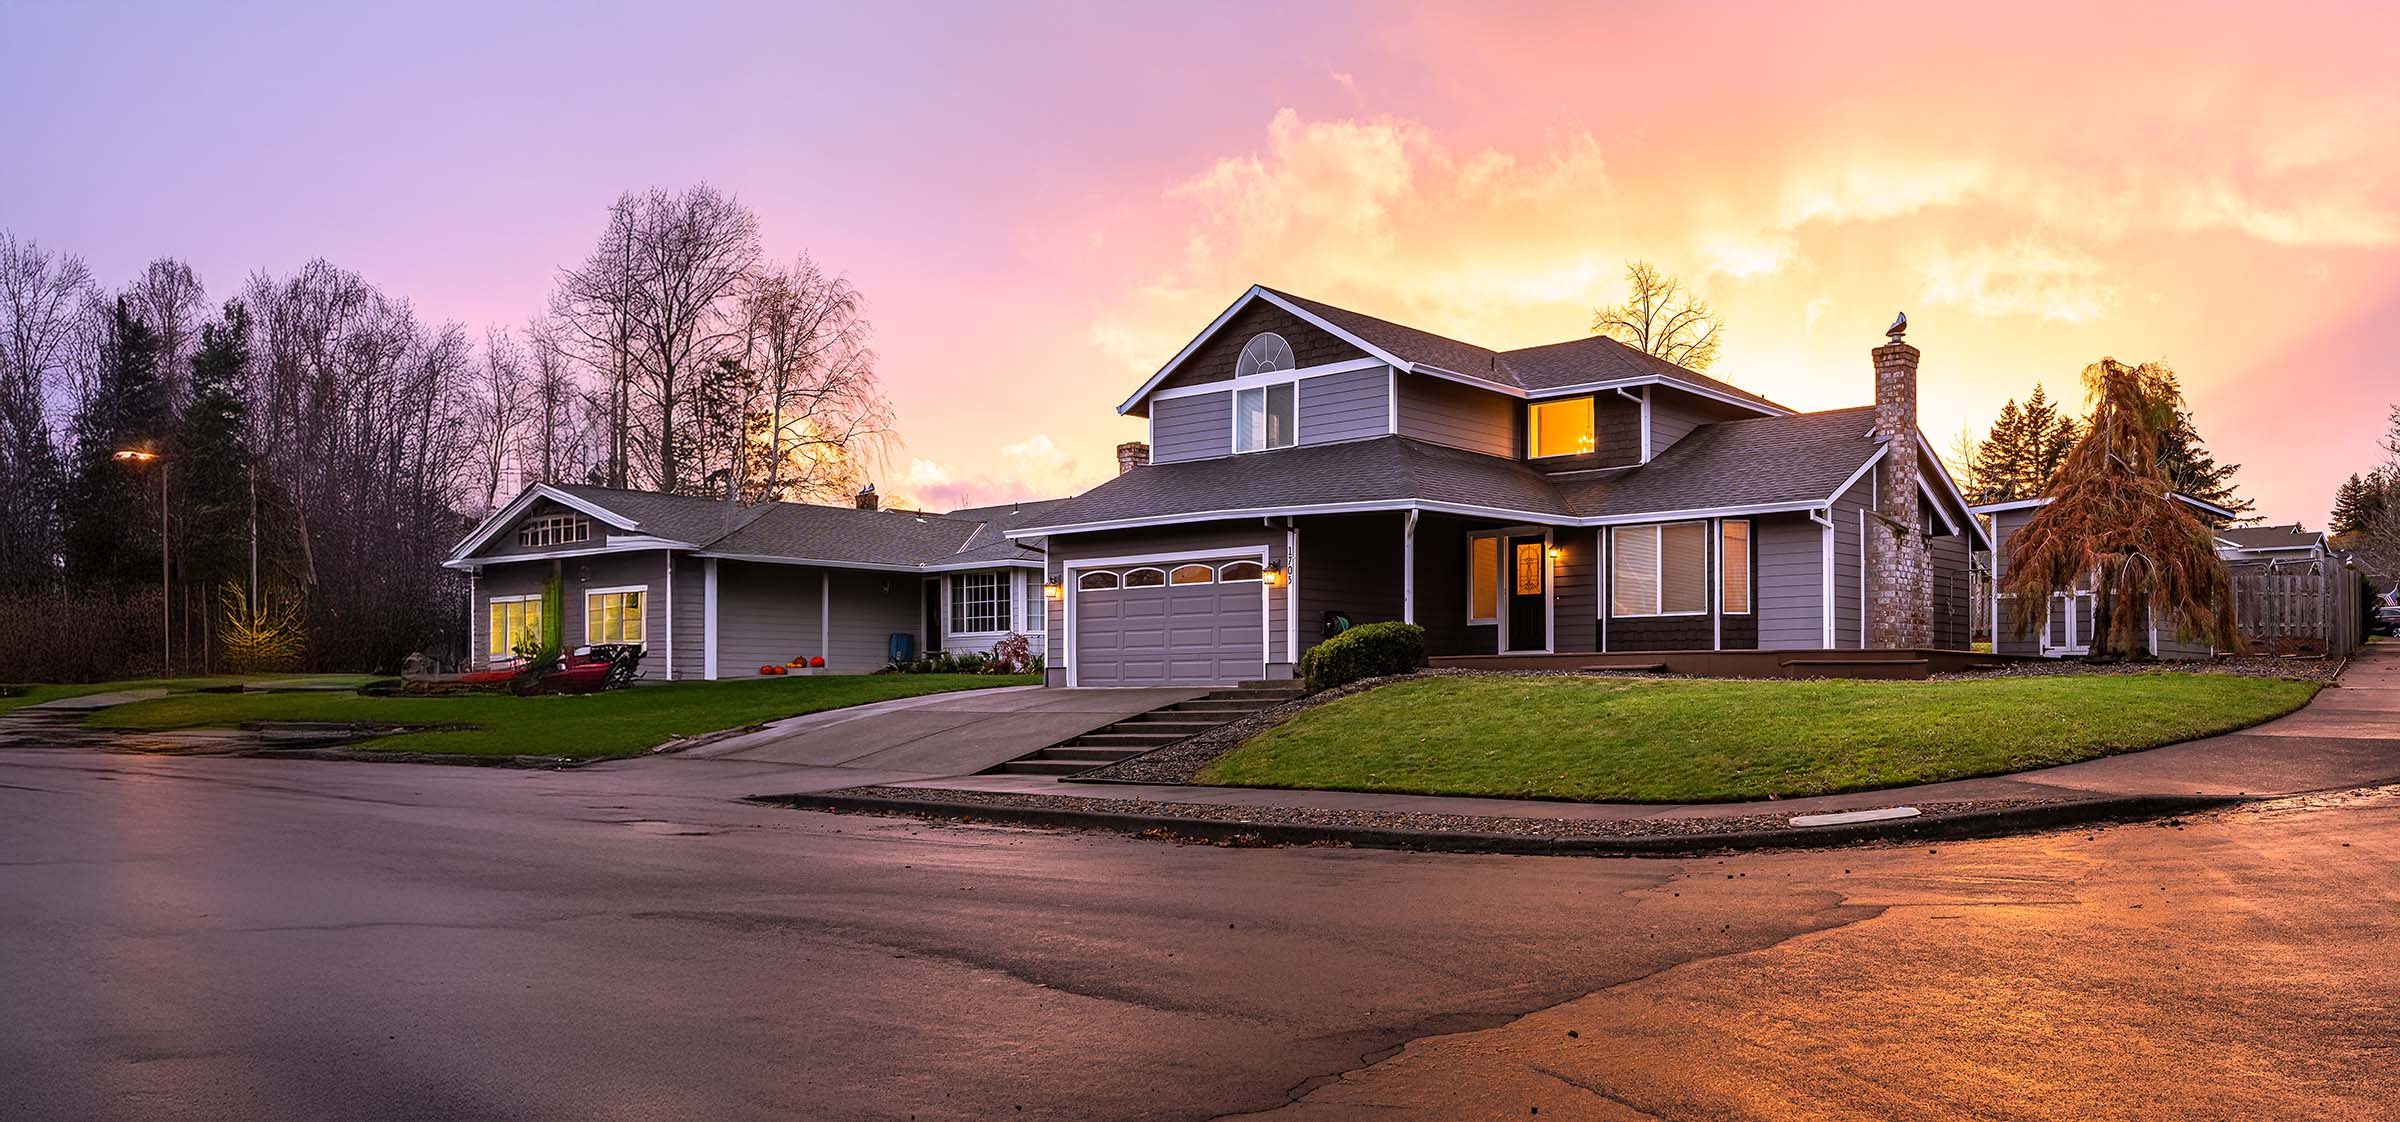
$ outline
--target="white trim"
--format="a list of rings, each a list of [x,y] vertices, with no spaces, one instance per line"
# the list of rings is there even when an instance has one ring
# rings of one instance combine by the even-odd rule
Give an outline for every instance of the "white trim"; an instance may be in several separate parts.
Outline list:
[[[834,662],[830,647],[831,569],[820,570],[821,581],[820,624],[820,649],[817,656],[825,658],[828,669],[833,668]],[[921,594],[918,607],[921,614]]]
[[[719,580],[718,559],[708,558],[703,560],[704,634],[704,679],[713,681],[719,678],[718,658]]]
[[[1757,614],[1755,568],[1757,557],[1755,543],[1756,521],[1748,518],[1720,518],[1715,520],[1717,527],[1713,539],[1717,557],[1716,592],[1721,614],[1747,618]],[[1726,522],[1742,522],[1745,526],[1745,591],[1746,611],[1732,611],[1722,607],[1726,583],[1723,563],[1723,529]]]
[[[1859,633],[1859,649],[1866,650],[1869,620],[1871,614],[1868,596],[1869,573],[1868,568],[1868,531],[1866,523],[1867,506],[1858,509],[1860,574],[1859,579],[1860,610]]]
[[[1387,366],[1387,435],[1400,435],[1397,381],[1399,374],[1397,369]]]
[[[583,631],[583,645],[587,646],[602,642],[632,642],[647,645],[648,639],[647,627],[651,616],[651,603],[650,586],[645,584],[587,588],[583,590],[585,601],[585,619]],[[592,601],[595,597],[626,594],[637,593],[642,596],[642,637],[638,639],[594,639],[592,633]]]
[[[486,556],[462,559],[454,558],[441,563],[444,568],[466,571],[486,566],[528,561],[555,560],[628,552],[643,552],[662,549],[677,550],[692,550],[698,548],[690,543],[642,535],[628,535],[611,538],[605,545],[587,548]]]
[[[1713,521],[1708,519],[1684,519],[1668,522],[1625,524],[1609,527],[1606,535],[1610,540],[1610,554],[1614,554],[1613,539],[1616,532],[1625,529],[1655,528],[1659,546],[1653,556],[1654,588],[1659,611],[1622,613],[1617,611],[1613,602],[1613,570],[1609,573],[1610,597],[1601,605],[1608,617],[1631,619],[1686,618],[1711,614],[1711,609],[1705,602],[1708,597],[1710,544],[1704,536],[1703,562],[1704,568],[1702,586],[1705,607],[1696,611],[1664,611],[1664,547],[1663,529],[1670,525],[1701,525],[1705,535],[1713,536]]]
[[[1722,519],[1712,519],[1707,522],[1709,536],[1705,551],[1708,566],[1714,571],[1715,577],[1712,589],[1703,592],[1709,597],[1712,628],[1712,650],[1722,650],[1723,593],[1724,579],[1722,564]]]
[[[1919,450],[1924,459],[1932,463],[1949,496],[1962,510],[1973,511],[1962,491],[1947,470],[1939,455],[1931,452],[1931,446],[1925,442],[1923,431],[1919,428],[1917,434]],[[1978,521],[1970,517],[1968,521],[1974,530],[1974,536],[1982,538],[1986,548],[1993,548],[1994,542]],[[1948,516],[1946,510],[1943,515],[1945,525],[1954,533],[1960,528]],[[1970,540],[1969,549],[1973,552],[1973,544]],[[1924,474],[1920,471],[1920,483]]]
[[[1272,548],[1265,546],[1236,546],[1218,549],[1064,560],[1061,564],[1060,577],[1064,605],[1060,651],[1064,658],[1065,687],[1072,688],[1080,684],[1080,667],[1075,649],[1080,570],[1132,565],[1153,566],[1177,561],[1206,559],[1245,560],[1255,558],[1263,570],[1269,566]],[[1268,640],[1267,621],[1271,615],[1262,599],[1262,675],[1265,665],[1274,662]],[[1269,587],[1262,578],[1260,582],[1262,597],[1267,594]],[[1286,589],[1292,588],[1294,580],[1286,580]]]
[[[1821,641],[1824,649],[1834,649],[1835,642],[1836,614],[1834,600],[1834,570],[1835,526],[1830,507],[1809,511],[1810,520],[1821,525],[1821,612],[1822,622]]]
[[[1279,307],[1390,365],[1407,367],[1407,362],[1365,341],[1312,313],[1300,308],[1254,284],[1240,296],[1117,408],[1119,414],[1125,414],[1142,401],[1186,360],[1227,325],[1232,318],[1255,302],[1262,300]]]
[[[1817,504],[1829,507],[1850,490],[1888,455],[1891,446],[1887,443],[1879,446],[1871,457],[1846,479],[1829,495]]]
[[[1299,656],[1299,621],[1297,595],[1300,578],[1300,535],[1295,518],[1286,517],[1285,521],[1286,537],[1286,560],[1287,578],[1284,583],[1287,621],[1285,657],[1283,661],[1293,666],[1296,673]]]
[[[1500,626],[1504,595],[1501,590],[1504,580],[1502,572],[1505,553],[1501,545],[1495,545],[1493,615],[1488,617],[1475,616],[1473,554],[1475,541],[1487,539],[1503,543],[1507,534],[1506,530],[1474,530],[1462,535],[1468,554],[1465,560],[1464,590],[1465,625],[1469,627],[1484,626]]]
[[[1541,401],[1528,401],[1525,405],[1526,427],[1523,461],[1529,462],[1545,459],[1559,459],[1576,456],[1592,455],[1597,452],[1597,404],[1595,396]],[[1586,450],[1563,453],[1542,453],[1538,451],[1539,431],[1538,412],[1542,407],[1572,404],[1576,400],[1584,401],[1587,424],[1587,437],[1592,443],[1592,447]]]
[[[1415,587],[1415,566],[1416,532],[1421,512],[1412,510],[1404,513],[1402,541],[1403,557],[1403,622],[1412,625],[1416,624],[1414,591]]]
[[[622,530],[636,530],[640,525],[634,520],[548,484],[534,484],[480,524],[450,552],[448,560],[461,560],[483,546],[514,522],[538,499],[549,499]]]
[[[1641,463],[1645,465],[1654,458],[1654,445],[1652,427],[1653,415],[1652,384],[1644,384],[1640,396],[1640,421]]]
[[[1207,382],[1158,390],[1148,398],[1154,402],[1230,392],[1234,390],[1289,383],[1376,368],[1389,368],[1389,364],[1380,359],[1367,357],[1310,366],[1239,376]]]
[[[868,562],[840,561],[812,558],[734,553],[710,550],[693,550],[690,554],[696,558],[730,560],[751,563],[805,566],[914,575],[923,575],[949,572],[1020,568],[1032,569],[1042,567],[1042,562],[1029,559],[1013,559],[1002,561],[969,561],[920,564],[916,565]]]
[[[1620,379],[1614,379],[1518,392],[1529,401],[1636,386],[1664,386],[1723,403],[1756,411],[1765,416],[1793,416],[1793,411],[1783,407],[1745,398],[1667,376],[1654,374]]]
[[[673,636],[674,554],[669,551],[663,553],[664,563],[664,581],[666,589],[666,626],[664,646],[665,660],[665,680],[674,681],[674,661]],[[645,589],[644,632],[644,643],[647,647],[648,595]],[[587,633],[586,642],[590,641]]]
[[[2051,497],[2041,497],[1975,505],[1968,508],[1971,513],[1989,514],[2044,506],[2055,500]],[[2238,518],[2238,513],[2209,502],[2178,492],[2168,492],[2168,497],[2209,514],[2224,518]]]
[[[1401,499],[1201,511],[1029,528],[1007,532],[1011,540],[1059,535],[1226,520],[1409,510],[1524,522],[1533,525],[1576,528],[1693,520],[1699,518],[1799,512],[1823,509],[1829,500],[1817,499],[1667,511],[1647,511],[1618,515],[1575,517],[1551,513],[1479,506],[1470,504]]]

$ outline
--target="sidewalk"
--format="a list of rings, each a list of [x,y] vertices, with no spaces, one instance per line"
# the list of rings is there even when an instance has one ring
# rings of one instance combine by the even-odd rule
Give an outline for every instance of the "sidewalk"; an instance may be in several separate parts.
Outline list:
[[[2011,775],[1829,796],[1741,803],[1625,804],[1170,785],[1062,782],[1039,776],[994,775],[912,780],[807,798],[820,808],[911,812],[905,804],[922,803],[924,812],[1065,824],[1137,826],[1145,819],[1167,829],[1177,822],[1301,826],[1335,832],[1347,827],[1372,830],[1498,832],[1518,836],[1606,838],[1672,837],[1688,845],[1705,838],[1780,832],[1815,835],[1817,829],[1792,827],[1793,816],[1902,807],[1916,807],[1920,815],[1881,826],[1880,834],[1919,837],[1939,822],[1982,816],[2013,829],[2073,820],[2179,812],[2229,801],[2400,782],[2400,646],[2377,645],[2360,652],[2335,683],[2294,714],[2237,732],[2144,751]]]

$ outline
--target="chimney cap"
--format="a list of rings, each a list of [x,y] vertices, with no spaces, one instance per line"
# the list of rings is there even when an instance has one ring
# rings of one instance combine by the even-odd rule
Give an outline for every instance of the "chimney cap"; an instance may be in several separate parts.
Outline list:
[[[1895,320],[1887,329],[1886,333],[1889,340],[1894,343],[1901,342],[1908,327],[1908,320],[1904,311],[1897,314]]]

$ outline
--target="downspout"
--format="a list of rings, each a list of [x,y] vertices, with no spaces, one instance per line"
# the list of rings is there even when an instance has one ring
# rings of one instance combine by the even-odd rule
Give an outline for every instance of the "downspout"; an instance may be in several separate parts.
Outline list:
[[[1834,524],[1828,507],[1810,508],[1807,512],[1809,519],[1821,526],[1821,582],[1820,598],[1821,620],[1821,642],[1824,649],[1833,649],[1835,624],[1833,555],[1834,549]]]
[[[1649,404],[1647,397],[1647,386],[1642,394],[1635,394],[1622,387],[1616,387],[1613,392],[1636,404],[1639,411],[1640,449],[1640,461],[1645,464],[1650,459]]]

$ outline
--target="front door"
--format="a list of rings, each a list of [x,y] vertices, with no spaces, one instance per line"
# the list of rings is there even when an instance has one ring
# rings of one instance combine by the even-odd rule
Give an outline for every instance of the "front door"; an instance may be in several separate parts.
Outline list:
[[[1540,651],[1548,647],[1545,540],[1540,534],[1507,537],[1507,605],[1506,650],[1511,652]]]

